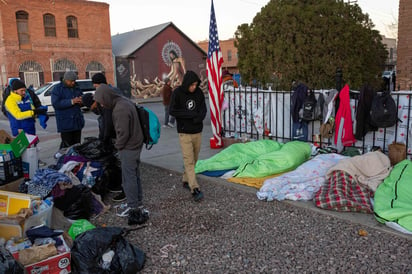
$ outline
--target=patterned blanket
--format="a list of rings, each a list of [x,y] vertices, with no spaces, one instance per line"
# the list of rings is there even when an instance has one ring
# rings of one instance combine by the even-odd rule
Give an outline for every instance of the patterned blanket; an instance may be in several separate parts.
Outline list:
[[[315,194],[314,201],[316,206],[323,209],[348,212],[352,212],[373,213],[372,205],[370,199],[372,192],[368,187],[360,184],[349,174],[343,171],[335,170],[324,186]]]

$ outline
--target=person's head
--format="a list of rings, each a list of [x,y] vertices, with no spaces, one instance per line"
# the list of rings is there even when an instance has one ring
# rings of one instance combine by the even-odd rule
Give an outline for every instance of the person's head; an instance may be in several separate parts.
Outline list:
[[[100,84],[96,89],[94,96],[94,100],[104,108],[109,109],[113,109],[115,102],[116,98],[121,97],[123,97],[121,95],[117,93],[108,85],[104,84]]]
[[[75,82],[77,79],[77,74],[73,71],[66,71],[63,77],[63,81],[66,86],[71,88],[75,86]]]
[[[177,53],[173,50],[172,49],[169,53],[169,56],[172,61],[178,57]]]
[[[184,76],[183,78],[182,85],[183,90],[188,91],[191,93],[195,92],[200,83],[200,79],[197,74],[193,71],[187,71]]]
[[[93,85],[96,89],[100,84],[107,84],[107,81],[105,75],[102,73],[97,73],[93,75],[92,80]]]
[[[23,98],[25,97],[26,93],[26,86],[24,82],[18,79],[15,79],[15,80],[11,82],[11,90],[15,93],[19,95]]]

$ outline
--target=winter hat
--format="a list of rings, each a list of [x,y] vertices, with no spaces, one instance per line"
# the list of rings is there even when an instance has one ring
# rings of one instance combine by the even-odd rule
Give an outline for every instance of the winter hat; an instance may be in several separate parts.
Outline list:
[[[73,71],[66,71],[63,77],[64,80],[68,80],[73,81],[77,80],[77,74]]]
[[[107,84],[107,81],[105,75],[102,73],[98,73],[94,75],[93,74],[92,80],[93,84]]]
[[[15,91],[22,88],[26,88],[25,83],[23,81],[16,79],[13,82],[12,80],[11,87],[12,85],[12,90]]]

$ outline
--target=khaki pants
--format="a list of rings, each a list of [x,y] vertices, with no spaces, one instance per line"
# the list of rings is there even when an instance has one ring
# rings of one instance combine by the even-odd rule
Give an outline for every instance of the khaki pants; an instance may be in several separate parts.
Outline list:
[[[198,159],[199,152],[201,147],[201,133],[191,134],[179,133],[179,139],[181,147],[184,165],[184,171],[182,181],[184,182],[188,182],[191,190],[193,193],[193,189],[198,188],[200,189],[196,178],[195,169],[195,165]]]

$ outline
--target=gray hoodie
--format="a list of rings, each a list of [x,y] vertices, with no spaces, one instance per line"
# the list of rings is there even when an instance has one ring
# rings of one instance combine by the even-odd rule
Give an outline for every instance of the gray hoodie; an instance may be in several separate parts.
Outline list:
[[[105,84],[102,84],[97,88],[94,96],[96,101],[105,108],[113,110],[112,111],[113,124],[116,132],[116,137],[115,148],[119,150],[127,149],[128,150],[132,150],[140,148],[143,143],[143,134],[141,130],[141,127],[135,105],[133,102],[117,93],[109,86]]]

